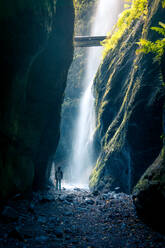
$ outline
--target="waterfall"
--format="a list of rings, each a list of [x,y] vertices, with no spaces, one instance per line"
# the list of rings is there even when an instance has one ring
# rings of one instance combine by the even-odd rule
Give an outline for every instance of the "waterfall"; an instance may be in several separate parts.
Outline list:
[[[84,77],[83,84],[84,85],[82,97],[81,96],[77,119],[75,123],[73,134],[72,153],[69,160],[69,164],[66,173],[68,176],[70,183],[77,185],[80,187],[83,186],[83,187],[88,185],[89,179],[90,174],[95,162],[94,160],[93,137],[96,122],[95,118],[95,114],[94,99],[92,87],[94,78],[101,60],[102,47],[92,47],[88,49],[88,56],[85,75]],[[91,32],[91,36],[100,36],[104,35],[111,30],[113,26],[116,22],[119,14],[123,8],[123,0],[99,0],[98,3],[95,15],[95,20],[92,27]]]

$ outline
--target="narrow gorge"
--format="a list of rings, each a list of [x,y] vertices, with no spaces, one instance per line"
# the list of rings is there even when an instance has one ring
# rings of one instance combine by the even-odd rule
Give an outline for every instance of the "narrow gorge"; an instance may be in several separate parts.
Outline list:
[[[0,62],[1,81],[0,89],[0,247],[19,247],[24,248],[33,247],[72,247],[153,248],[165,248],[164,224],[165,218],[165,110],[165,0],[36,0],[8,0],[0,2],[1,57]],[[55,186],[58,179],[56,172],[60,166],[63,173],[61,192]],[[75,37],[90,42],[77,46]],[[92,37],[104,37],[98,44],[91,41]]]

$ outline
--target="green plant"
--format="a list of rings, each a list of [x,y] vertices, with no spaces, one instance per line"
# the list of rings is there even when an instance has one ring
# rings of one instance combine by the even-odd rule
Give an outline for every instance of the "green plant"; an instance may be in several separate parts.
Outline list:
[[[140,39],[140,42],[139,40],[138,44],[140,47],[137,51],[137,53],[141,53],[142,52],[146,54],[151,53],[153,53],[155,56],[154,61],[160,61],[163,54],[164,54],[165,46],[165,24],[161,22],[159,22],[160,27],[152,27],[151,29],[155,31],[161,35],[162,37],[154,42],[144,39]]]
[[[162,7],[165,8],[165,0],[162,0]]]
[[[111,33],[109,33],[107,39],[106,39],[101,43],[104,47],[103,56],[104,58],[106,55],[110,50],[115,48],[118,43],[119,40],[127,29],[129,28],[133,20],[142,18],[142,20],[145,20],[148,13],[148,0],[125,0],[125,2],[130,3],[125,5],[125,10],[121,13],[117,23],[114,27]]]

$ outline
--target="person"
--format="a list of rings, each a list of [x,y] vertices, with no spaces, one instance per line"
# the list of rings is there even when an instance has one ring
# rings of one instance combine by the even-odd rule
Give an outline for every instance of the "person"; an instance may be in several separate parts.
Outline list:
[[[58,168],[55,173],[56,185],[56,190],[62,191],[61,190],[61,181],[63,178],[63,173],[60,166],[59,168],[58,166]]]

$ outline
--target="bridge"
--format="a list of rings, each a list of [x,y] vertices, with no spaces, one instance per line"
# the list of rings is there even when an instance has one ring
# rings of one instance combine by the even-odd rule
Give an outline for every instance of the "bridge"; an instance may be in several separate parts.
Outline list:
[[[106,36],[75,36],[74,39],[74,46],[77,47],[88,47],[101,46],[100,42],[104,40],[105,38],[106,40]]]

